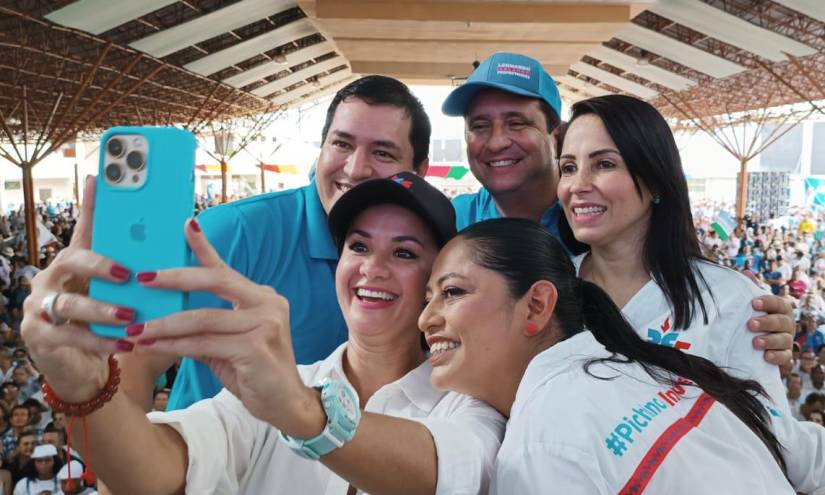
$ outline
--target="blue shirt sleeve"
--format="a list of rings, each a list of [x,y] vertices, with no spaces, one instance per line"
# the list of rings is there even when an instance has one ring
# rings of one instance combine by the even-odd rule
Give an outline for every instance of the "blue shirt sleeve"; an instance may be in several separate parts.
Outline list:
[[[167,411],[184,409],[203,399],[214,397],[224,386],[205,364],[190,358],[184,358],[177,374],[167,405]]]
[[[198,221],[205,235],[223,261],[240,273],[248,273],[248,256],[245,248],[246,228],[244,218],[233,205],[224,205],[203,211],[198,217]],[[213,307],[231,307],[230,303],[206,292],[194,292],[190,294],[189,305],[190,309]]]
[[[456,229],[459,231],[476,222],[475,213],[473,210],[473,201],[476,195],[472,194],[464,194],[455,197],[451,200],[456,214]]]
[[[243,244],[245,223],[239,211],[233,205],[223,205],[203,211],[198,217],[198,222],[207,238],[225,262],[241,273],[246,273],[248,268],[248,256]],[[167,410],[183,409],[200,400],[213,397],[224,387],[207,365],[189,358],[183,358],[168,401]],[[206,292],[194,292],[189,295],[189,309],[206,308],[231,308],[230,303]]]

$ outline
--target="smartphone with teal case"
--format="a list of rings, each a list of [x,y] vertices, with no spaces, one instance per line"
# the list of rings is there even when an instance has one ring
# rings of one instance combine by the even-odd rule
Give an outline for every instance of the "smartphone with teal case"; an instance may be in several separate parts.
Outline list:
[[[147,289],[135,280],[137,272],[160,270],[190,265],[190,251],[184,237],[184,223],[194,213],[194,176],[196,141],[191,133],[175,128],[153,127],[116,127],[105,132],[101,139],[99,170],[97,178],[93,221],[92,250],[128,268],[133,276],[126,282],[118,284],[96,279],[90,282],[90,297],[112,304],[131,308],[136,311],[135,323],[151,320],[184,310],[187,299],[186,294],[178,291]],[[90,329],[98,335],[114,338],[125,338],[125,324],[116,326],[93,324]]]

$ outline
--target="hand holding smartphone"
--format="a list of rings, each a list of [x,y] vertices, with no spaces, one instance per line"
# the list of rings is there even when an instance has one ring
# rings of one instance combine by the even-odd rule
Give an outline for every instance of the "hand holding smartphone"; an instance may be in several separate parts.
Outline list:
[[[90,282],[89,297],[112,304],[128,307],[136,311],[135,323],[162,317],[185,309],[186,294],[182,292],[144,288],[134,277],[135,273],[181,267],[189,265],[190,253],[184,237],[184,223],[194,212],[194,166],[196,142],[193,134],[176,128],[116,127],[107,131],[101,138],[99,172],[97,177],[92,238],[92,250],[126,267],[133,275],[127,282],[118,284],[96,279]],[[126,336],[125,326],[91,324],[92,331],[101,336],[121,339]]]

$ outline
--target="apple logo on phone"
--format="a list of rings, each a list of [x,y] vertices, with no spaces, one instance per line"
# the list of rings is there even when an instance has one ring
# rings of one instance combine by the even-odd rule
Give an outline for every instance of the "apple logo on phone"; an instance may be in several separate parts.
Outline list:
[[[132,240],[136,241],[141,242],[145,241],[146,237],[146,227],[144,223],[144,219],[142,217],[139,222],[132,224],[130,228],[130,236]]]

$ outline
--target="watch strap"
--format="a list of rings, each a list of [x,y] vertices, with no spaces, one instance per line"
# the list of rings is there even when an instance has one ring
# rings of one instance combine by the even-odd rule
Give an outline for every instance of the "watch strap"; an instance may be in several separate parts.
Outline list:
[[[360,412],[357,408],[358,403],[357,394],[349,387],[341,382],[332,380],[323,380],[315,389],[321,392],[322,403],[327,419],[325,426],[320,434],[309,439],[299,439],[281,433],[282,439],[298,454],[308,459],[317,460],[322,456],[342,446],[353,438],[360,419]],[[345,387],[354,403],[356,408],[356,417],[354,422],[335,409],[339,407],[338,402],[333,395],[326,392],[337,387]]]

